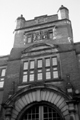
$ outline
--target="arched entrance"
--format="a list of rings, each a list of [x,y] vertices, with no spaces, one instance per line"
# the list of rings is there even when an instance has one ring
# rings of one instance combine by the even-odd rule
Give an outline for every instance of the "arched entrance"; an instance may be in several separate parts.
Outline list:
[[[58,91],[54,90],[50,89],[52,88],[48,88],[42,87],[44,88],[36,88],[36,91],[34,88],[27,91],[26,90],[21,93],[21,96],[19,93],[19,96],[17,100],[16,99],[14,107],[12,111],[11,120],[36,120],[34,119],[39,120],[53,120],[51,119],[56,120],[70,120],[70,117],[68,109],[68,105],[66,104],[66,100],[67,98]],[[49,115],[53,116],[50,119],[50,116],[48,118],[45,116]],[[28,115],[29,115],[30,119],[28,119]],[[45,111],[46,109],[47,111],[47,112]],[[57,117],[54,117],[55,115]],[[35,119],[34,117],[35,114]],[[34,116],[33,114],[34,112]],[[36,115],[37,113],[37,117]],[[53,115],[54,113],[54,116]]]
[[[27,107],[23,109],[23,110],[19,115],[17,118],[19,120],[65,120],[61,112],[56,106],[51,104],[47,102],[40,102],[36,103],[31,104],[33,105],[28,106],[28,109]]]

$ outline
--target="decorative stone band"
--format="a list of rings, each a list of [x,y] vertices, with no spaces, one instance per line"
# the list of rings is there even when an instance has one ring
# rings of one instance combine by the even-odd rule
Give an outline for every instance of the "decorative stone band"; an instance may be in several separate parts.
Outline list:
[[[64,115],[65,120],[70,120],[70,116],[68,110],[68,106],[67,106],[65,98],[59,94],[58,94],[55,92],[50,91],[48,90],[44,90],[38,89],[38,90],[30,92],[18,99],[15,103],[15,107],[12,112],[11,120],[16,120],[17,117],[22,109],[29,104],[33,102],[37,102],[35,101],[39,102],[42,101],[46,101],[55,105],[56,105],[56,107],[60,110],[61,110],[63,117]]]

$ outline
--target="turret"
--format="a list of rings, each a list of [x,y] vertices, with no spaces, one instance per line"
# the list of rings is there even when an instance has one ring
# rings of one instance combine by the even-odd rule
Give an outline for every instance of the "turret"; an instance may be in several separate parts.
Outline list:
[[[25,19],[22,14],[21,16],[17,18],[16,30],[17,29],[19,29],[24,27],[25,23]]]
[[[69,11],[66,7],[65,8],[62,4],[58,11],[58,19],[69,19]]]

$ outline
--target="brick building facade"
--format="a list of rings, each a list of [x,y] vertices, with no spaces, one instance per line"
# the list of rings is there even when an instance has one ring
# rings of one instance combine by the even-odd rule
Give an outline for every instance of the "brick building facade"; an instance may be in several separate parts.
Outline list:
[[[10,55],[0,57],[0,120],[55,120],[80,120],[80,65],[80,43],[74,43],[73,40],[73,36],[71,22],[69,18],[69,11],[66,7],[62,6],[58,10],[57,14],[48,16],[47,15],[36,17],[34,19],[27,21],[25,19],[21,14],[21,16],[17,18],[17,23],[16,28],[14,32],[14,44],[12,49],[10,53]]]

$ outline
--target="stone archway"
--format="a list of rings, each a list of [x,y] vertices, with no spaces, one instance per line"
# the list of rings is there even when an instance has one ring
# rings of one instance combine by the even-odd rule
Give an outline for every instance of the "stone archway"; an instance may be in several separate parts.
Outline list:
[[[37,90],[30,91],[26,94],[21,97],[15,102],[15,106],[12,112],[11,120],[16,120],[18,115],[19,115],[19,113],[23,110],[25,106],[27,106],[32,103],[35,102],[45,101],[55,105],[61,112],[65,119],[65,120],[69,120],[70,119],[68,109],[68,107],[66,103],[66,99],[59,93],[57,92],[51,91],[48,89],[35,89]]]
[[[60,110],[59,109],[58,110],[56,106],[50,103],[45,101],[40,101],[42,102],[35,102],[25,107],[20,113],[17,118],[17,120],[64,120],[64,118]]]

